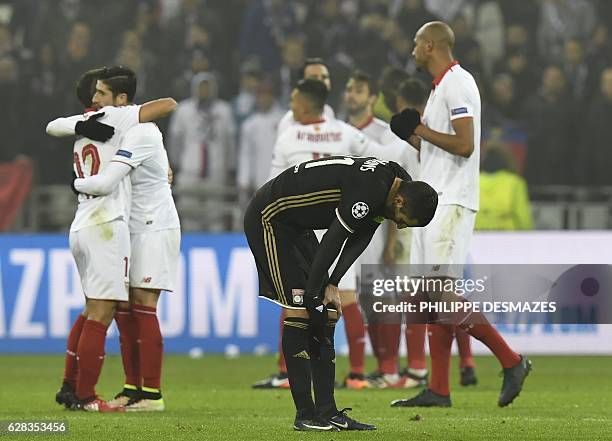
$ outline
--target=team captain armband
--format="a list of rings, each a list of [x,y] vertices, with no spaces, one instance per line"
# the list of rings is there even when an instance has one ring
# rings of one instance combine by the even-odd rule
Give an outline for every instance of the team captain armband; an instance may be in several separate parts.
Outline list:
[[[460,108],[451,109],[451,115],[454,116],[468,113],[468,111],[467,107],[458,107]]]

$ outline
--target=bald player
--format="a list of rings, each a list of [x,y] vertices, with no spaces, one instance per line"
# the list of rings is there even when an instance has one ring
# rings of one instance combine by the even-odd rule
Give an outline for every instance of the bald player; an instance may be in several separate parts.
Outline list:
[[[418,68],[426,70],[433,78],[431,90],[422,118],[416,109],[406,109],[391,118],[391,129],[401,138],[407,140],[420,151],[420,178],[438,191],[439,207],[432,222],[425,228],[414,230],[411,248],[411,267],[421,270],[414,275],[440,280],[442,286],[447,280],[462,278],[479,202],[478,183],[479,169],[481,104],[478,88],[472,75],[461,67],[453,57],[454,33],[446,23],[435,21],[424,24],[416,33],[413,54]],[[430,319],[428,327],[432,369],[429,387],[413,398],[393,401],[390,405],[401,407],[451,407],[449,379],[450,352],[454,333],[457,326],[485,344],[496,356],[503,368],[504,378],[498,401],[500,407],[508,406],[518,395],[531,368],[530,360],[513,351],[482,313],[473,313],[469,316],[453,317],[448,320],[434,322]],[[451,292],[429,291],[425,293],[431,301],[461,301],[460,297]]]

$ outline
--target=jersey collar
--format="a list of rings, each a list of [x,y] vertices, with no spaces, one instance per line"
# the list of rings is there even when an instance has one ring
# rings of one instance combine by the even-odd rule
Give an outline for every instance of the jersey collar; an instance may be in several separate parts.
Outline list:
[[[460,64],[457,60],[454,60],[447,66],[443,72],[439,74],[436,78],[433,79],[432,84],[432,89],[434,89],[439,85],[446,73],[454,67],[455,66]]]
[[[300,124],[302,125],[306,125],[319,124],[325,122],[325,120],[324,118],[320,118],[320,119],[309,121]]]
[[[368,126],[370,124],[371,124],[374,119],[374,117],[372,114],[364,123],[358,126],[354,126],[359,130],[361,130]]]

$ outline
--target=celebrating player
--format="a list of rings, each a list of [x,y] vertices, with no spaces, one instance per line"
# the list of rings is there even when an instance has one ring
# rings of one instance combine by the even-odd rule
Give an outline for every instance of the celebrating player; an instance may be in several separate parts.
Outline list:
[[[254,256],[259,276],[259,294],[285,308],[285,316],[282,343],[287,365],[291,392],[297,412],[293,429],[306,431],[355,430],[373,430],[374,426],[358,422],[347,416],[346,411],[337,409],[334,397],[335,364],[334,327],[342,308],[337,285],[343,275],[367,246],[380,223],[386,218],[396,222],[399,228],[426,225],[433,217],[437,204],[437,193],[424,182],[412,182],[406,171],[397,164],[372,158],[330,157],[304,162],[286,170],[258,190],[246,210],[244,225],[248,242]],[[308,79],[293,92],[308,95]],[[327,229],[319,245],[312,229]],[[321,113],[323,105],[320,99],[310,98]],[[331,275],[327,272],[337,257],[338,261]],[[315,398],[314,403],[311,392],[313,387]]]
[[[73,326],[68,339],[64,382],[56,397],[59,404],[88,411],[108,412],[120,409],[110,406],[95,393],[95,387],[103,364],[106,330],[113,318],[118,301],[128,301],[127,281],[130,259],[129,232],[127,222],[129,211],[129,179],[123,179],[113,192],[106,196],[93,198],[83,194],[79,195],[79,203],[70,234],[70,246],[78,268],[86,300],[85,312],[79,316]],[[120,139],[127,130],[141,122],[148,122],[166,115],[172,111],[176,103],[170,98],[156,101],[140,106],[130,105],[136,90],[136,76],[128,69],[119,66],[86,75],[77,87],[79,98],[83,101],[87,84],[96,80],[96,90],[91,101],[94,108],[100,108],[108,99],[114,105],[123,107],[108,107],[98,114],[92,113],[54,120],[47,127],[47,133],[57,136],[83,135],[74,144],[74,161],[75,173],[80,177],[93,176],[105,169],[117,151]]]
[[[444,22],[429,22],[421,27],[416,34],[413,55],[419,68],[425,69],[434,77],[432,89],[424,111],[422,122],[418,110],[408,108],[393,117],[391,123],[392,130],[403,139],[408,140],[419,149],[421,163],[419,176],[440,192],[439,208],[429,227],[414,231],[411,250],[411,265],[420,266],[421,275],[442,280],[462,278],[478,205],[478,179],[480,140],[480,118],[481,108],[479,91],[473,78],[453,57],[454,33]],[[490,348],[504,368],[504,378],[498,404],[503,407],[511,403],[521,391],[523,383],[531,368],[531,362],[511,349],[502,337],[481,313],[471,315],[468,320],[456,324]],[[450,406],[449,370],[451,346],[455,329],[454,324],[430,324],[428,328],[432,367],[432,377],[428,388],[414,398],[392,402],[392,406]],[[438,298],[442,293],[428,292],[429,299]]]
[[[157,304],[161,291],[174,291],[180,244],[180,225],[167,177],[169,164],[161,133],[154,123],[136,125],[126,132],[120,148],[104,171],[94,176],[76,179],[73,185],[77,191],[90,195],[103,196],[112,193],[126,175],[130,174],[132,197],[129,226],[131,240],[130,291],[130,305],[124,305],[122,320],[129,319],[130,311],[138,332],[124,333],[127,341],[121,343],[131,347],[132,361],[131,366],[135,371],[135,384],[128,380],[122,392],[110,404],[116,406],[126,405],[126,411],[164,411],[164,404],[160,389],[163,343],[156,312]],[[137,347],[136,355],[132,352]]]

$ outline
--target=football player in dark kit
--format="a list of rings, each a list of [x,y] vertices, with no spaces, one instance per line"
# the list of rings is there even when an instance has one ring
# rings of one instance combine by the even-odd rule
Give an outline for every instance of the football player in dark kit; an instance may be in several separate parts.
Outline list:
[[[374,426],[359,422],[347,416],[346,409],[338,410],[334,398],[335,367],[334,328],[341,311],[338,284],[343,275],[368,245],[376,229],[385,218],[394,221],[399,228],[426,226],[434,216],[438,200],[437,192],[426,183],[412,180],[406,171],[396,163],[373,158],[333,156],[302,163],[288,169],[259,189],[250,202],[245,214],[244,226],[247,239],[255,260],[259,276],[259,295],[279,304],[286,309],[282,341],[292,395],[297,411],[293,429],[308,431],[375,430]],[[314,233],[314,229],[328,229],[319,244]],[[333,273],[328,276],[328,270],[340,253]],[[314,388],[314,402],[310,390]]]

